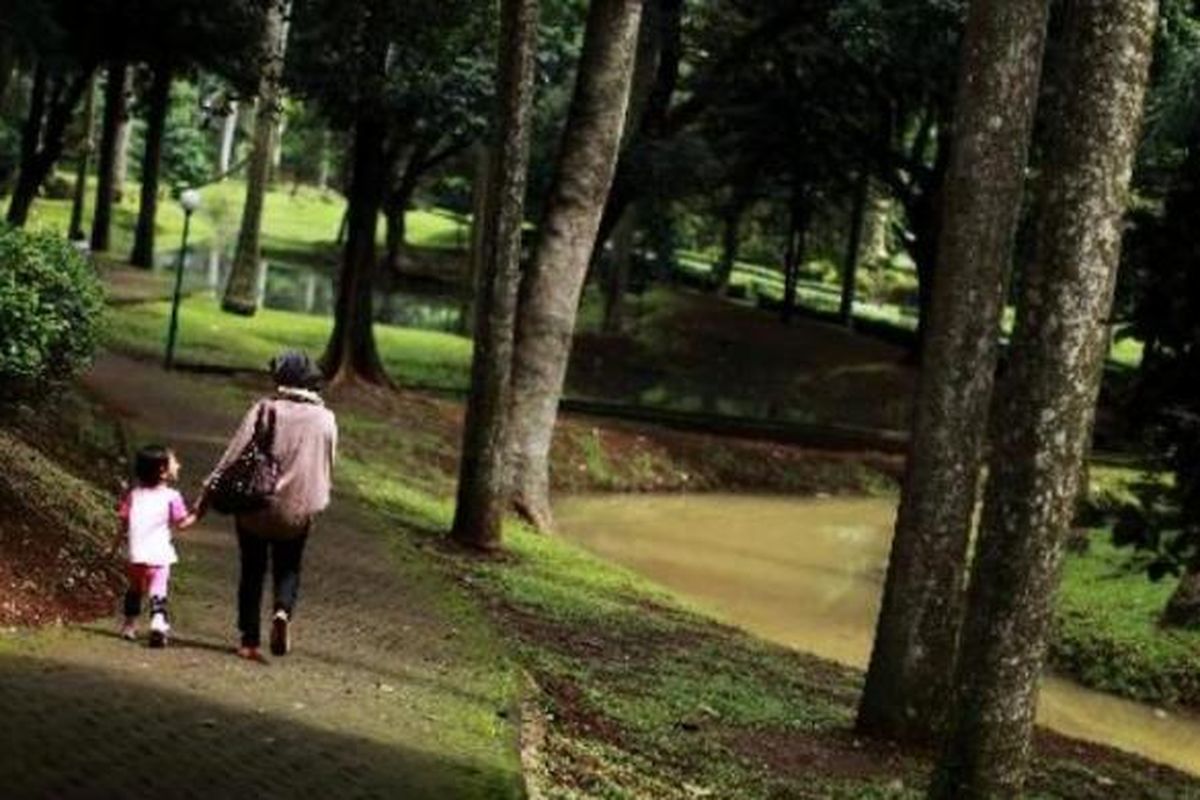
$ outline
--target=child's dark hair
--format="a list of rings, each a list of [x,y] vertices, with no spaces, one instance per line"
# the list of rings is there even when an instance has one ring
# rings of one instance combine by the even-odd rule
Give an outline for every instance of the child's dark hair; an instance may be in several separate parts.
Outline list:
[[[138,450],[135,457],[134,472],[138,485],[145,487],[153,487],[162,483],[164,475],[168,467],[171,451],[166,447],[159,445],[148,445]]]

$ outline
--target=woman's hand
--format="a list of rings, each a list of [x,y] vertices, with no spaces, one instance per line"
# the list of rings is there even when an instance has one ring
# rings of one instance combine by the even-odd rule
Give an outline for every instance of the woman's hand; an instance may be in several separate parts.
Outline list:
[[[192,505],[192,510],[193,522],[201,520],[207,512],[209,501],[207,488],[201,492]]]

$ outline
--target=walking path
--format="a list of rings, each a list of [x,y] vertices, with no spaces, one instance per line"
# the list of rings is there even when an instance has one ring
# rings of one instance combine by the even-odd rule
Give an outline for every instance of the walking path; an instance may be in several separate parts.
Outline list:
[[[511,703],[514,675],[500,645],[448,585],[411,556],[411,546],[386,536],[383,522],[340,492],[310,542],[297,612],[294,654],[263,665],[240,661],[232,655],[237,553],[229,519],[213,516],[179,537],[181,561],[172,580],[171,606],[176,637],[168,650],[156,651],[118,639],[115,618],[61,630],[0,634],[0,792],[5,798],[258,797],[505,798],[522,794]],[[106,354],[86,378],[91,390],[129,419],[137,441],[156,439],[177,448],[184,465],[183,492],[190,498],[241,414],[217,380],[165,374],[153,365]]]

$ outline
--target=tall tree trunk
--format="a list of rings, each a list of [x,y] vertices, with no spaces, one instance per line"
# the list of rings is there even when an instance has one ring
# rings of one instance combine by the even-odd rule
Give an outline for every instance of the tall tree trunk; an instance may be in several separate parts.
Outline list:
[[[93,71],[93,67],[88,67],[81,73],[74,76],[60,74],[52,83],[45,72],[41,73],[42,88],[38,90],[38,79],[35,75],[35,92],[22,136],[20,169],[8,211],[8,223],[19,227],[25,224],[30,208],[38,190],[60,157],[64,148],[67,127]]]
[[[148,269],[153,267],[159,176],[161,163],[162,147],[170,101],[170,93],[172,78],[171,69],[166,65],[159,65],[154,71],[152,83],[149,89],[145,139],[142,163],[140,201],[135,231],[135,238],[130,260],[132,265]]]
[[[385,249],[384,262],[388,270],[394,274],[398,275],[403,272],[402,264],[403,252],[407,236],[406,211],[409,200],[400,200],[393,196],[385,205]]]
[[[385,202],[385,263],[389,271],[397,275],[402,272],[402,259],[407,237],[406,215],[416,191],[419,174],[418,153],[412,150],[403,160],[403,168],[396,186],[390,190]]]
[[[80,136],[72,203],[72,208],[68,231],[69,240],[80,242],[87,238],[82,226],[85,212],[87,176],[90,158],[95,146],[94,139],[95,78],[93,74],[85,90],[84,106],[80,126]]]
[[[721,255],[717,263],[713,283],[713,288],[718,294],[723,295],[728,291],[733,272],[736,264],[740,243],[740,231],[741,223],[746,207],[744,203],[732,203],[725,211],[722,220],[722,244]]]
[[[330,169],[330,140],[331,136],[328,128],[323,128],[321,132],[320,141],[320,154],[318,160],[317,186],[323,193],[328,189]]]
[[[130,149],[133,126],[131,120],[129,99],[133,97],[133,86],[134,70],[128,69],[124,72],[122,111],[117,131],[115,158],[113,170],[113,200],[117,203],[123,202],[128,177],[128,170]]]
[[[962,610],[968,543],[975,506],[996,363],[1001,318],[1022,198],[1030,134],[1036,105],[1048,10],[1048,0],[974,0],[970,6],[960,70],[953,144],[945,187],[937,272],[915,404],[912,441],[872,655],[857,720],[858,729],[867,734],[918,741],[932,739],[943,722]]]
[[[113,61],[107,68],[101,138],[97,174],[97,185],[90,241],[91,250],[97,252],[107,251],[110,243],[112,208],[115,199],[116,171],[119,131],[126,116],[126,97],[125,90],[127,67],[124,61]]]
[[[843,264],[841,294],[839,308],[839,319],[844,326],[851,327],[853,319],[853,305],[856,292],[857,270],[859,265],[862,237],[866,208],[869,201],[870,175],[865,170],[858,178],[853,196],[846,252]]]
[[[35,164],[44,126],[50,78],[48,70],[44,64],[40,62],[35,65],[26,118],[22,127],[20,147],[20,159],[17,182],[12,194],[6,220],[14,226],[23,226],[27,218],[28,212],[41,182],[34,182]]]
[[[510,450],[513,475],[513,504],[538,529],[547,530],[553,526],[549,497],[549,450],[571,348],[578,305],[601,217],[613,177],[626,114],[643,0],[593,0],[589,6],[583,48],[555,177],[532,266],[524,279],[517,323],[514,363]]]
[[[286,30],[284,20],[287,0],[270,0],[266,15],[262,45],[263,63],[249,159],[246,170],[246,196],[238,239],[222,303],[224,311],[247,316],[253,316],[258,309],[257,280],[261,259],[260,237],[263,206],[273,152],[272,141],[279,119],[281,96],[281,80],[284,56]]]
[[[496,133],[489,163],[488,192],[481,243],[479,289],[476,301],[471,386],[464,425],[455,514],[450,536],[462,545],[482,550],[496,549],[501,545],[501,521],[508,502],[507,458],[506,447],[511,388],[514,329],[520,268],[521,234],[529,152],[538,9],[538,0],[502,0],[499,38]]]
[[[605,277],[604,294],[604,311],[602,328],[605,333],[615,335],[620,333],[624,325],[625,298],[628,290],[631,270],[635,235],[637,228],[637,212],[635,206],[630,206],[626,210],[612,237],[613,244],[609,261],[609,269]]]
[[[18,62],[16,49],[10,36],[6,33],[0,31],[0,114],[7,110],[6,102],[11,79]]]
[[[798,184],[792,191],[789,216],[789,228],[784,267],[784,293],[781,310],[781,321],[786,324],[790,323],[795,310],[798,288],[799,271],[805,258],[808,218],[807,199],[804,195],[805,189]]]
[[[322,359],[322,367],[334,384],[359,382],[386,383],[386,377],[380,361],[373,332],[373,311],[372,294],[374,275],[377,269],[376,240],[377,221],[385,190],[384,148],[387,124],[378,111],[370,110],[360,115],[354,129],[353,164],[347,211],[347,234],[336,298],[334,328]]]
[[[1167,626],[1189,629],[1200,629],[1200,568],[1193,567],[1184,573],[1163,612],[1162,623]]]
[[[486,252],[485,235],[489,191],[488,184],[490,177],[490,148],[486,143],[481,142],[476,145],[474,156],[475,168],[472,184],[471,207],[472,211],[469,252],[464,260],[464,272],[460,298],[459,332],[466,335],[472,332],[472,309],[479,290],[479,278],[483,270],[482,264]]]
[[[936,154],[931,172],[923,182],[925,186],[913,202],[908,204],[907,213],[913,236],[911,250],[917,273],[917,316],[916,345],[912,356],[919,362],[926,347],[934,306],[936,276],[942,260],[939,252],[946,212],[943,202],[952,154],[952,145],[948,131],[939,130]]]
[[[644,0],[644,19],[638,47],[627,131],[596,239],[595,248],[602,247],[610,238],[631,204],[644,187],[636,174],[635,152],[649,144],[667,137],[666,122],[678,82],[682,55],[682,27],[684,0]]]
[[[1034,260],[1022,275],[1010,364],[996,404],[998,417],[955,684],[955,709],[930,796],[937,798],[1020,797],[1026,777],[1039,683],[1065,536],[1072,518],[1079,474],[1098,395],[1130,179],[1157,17],[1157,0],[1090,0],[1069,5],[1065,20],[1066,91],[1048,124],[1050,145],[1039,189],[1037,245]]]
[[[224,176],[228,173],[232,165],[235,146],[238,120],[238,104],[236,100],[230,102],[228,113],[223,117],[221,139],[218,164],[219,173]]]

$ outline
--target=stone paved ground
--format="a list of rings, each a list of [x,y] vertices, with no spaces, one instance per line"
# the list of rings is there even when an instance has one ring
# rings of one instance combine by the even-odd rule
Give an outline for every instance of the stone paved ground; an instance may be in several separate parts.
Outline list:
[[[294,653],[265,665],[242,662],[232,655],[236,546],[228,519],[212,516],[180,537],[181,560],[171,590],[176,641],[164,652],[124,642],[115,636],[116,618],[50,632],[11,631],[0,637],[0,798],[253,797],[504,798],[522,794],[511,705],[515,676],[501,648],[463,599],[413,557],[414,550],[381,535],[384,522],[341,493],[309,545],[297,617]],[[86,382],[108,404],[129,419],[138,441],[154,438],[176,447],[184,463],[183,489],[189,497],[241,413],[218,378],[167,377],[153,365],[111,355],[102,357]]]

